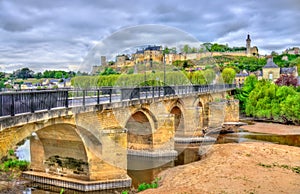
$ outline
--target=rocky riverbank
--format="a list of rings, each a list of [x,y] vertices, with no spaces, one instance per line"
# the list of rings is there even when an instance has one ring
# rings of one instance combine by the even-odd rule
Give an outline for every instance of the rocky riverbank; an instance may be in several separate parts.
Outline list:
[[[241,129],[248,130],[246,131],[252,132],[265,133],[281,135],[293,135],[297,134],[300,135],[300,126],[292,125],[288,125],[273,123],[257,122],[252,123],[254,124],[242,126]]]
[[[205,158],[200,161],[166,170],[160,174],[162,179],[159,188],[144,191],[143,193],[155,193],[159,194],[182,193],[190,194],[205,193],[292,193],[300,193],[300,148],[296,147],[266,143],[248,142],[250,143],[232,144],[218,144],[213,146]]]
[[[300,148],[291,146],[273,144],[269,143],[247,142],[249,143],[231,144],[218,144],[214,145],[204,159],[200,161],[166,170],[160,174],[162,179],[159,188],[144,191],[143,193],[191,193],[195,194],[199,193],[300,193]],[[242,126],[241,129],[251,132],[264,133],[282,135],[300,135],[300,126],[276,124],[274,123],[254,122],[252,125]]]

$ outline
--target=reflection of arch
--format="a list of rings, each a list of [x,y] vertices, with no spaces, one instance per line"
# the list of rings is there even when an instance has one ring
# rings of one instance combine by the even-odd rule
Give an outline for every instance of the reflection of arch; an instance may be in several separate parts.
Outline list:
[[[31,167],[34,171],[38,171],[47,172],[51,174],[61,174],[65,176],[85,180],[90,180],[90,170],[89,162],[93,156],[93,155],[97,155],[98,158],[102,151],[102,145],[100,141],[92,134],[88,131],[82,128],[69,124],[55,124],[50,126],[45,127],[36,131],[36,135],[31,138]],[[90,152],[92,149],[94,153]],[[94,154],[97,152],[98,150],[98,154]]]
[[[134,112],[127,121],[125,127],[128,131],[127,136],[128,147],[129,149],[148,150],[152,150],[153,148],[153,134],[157,126],[155,117],[154,116],[151,112],[145,109],[139,109]]]

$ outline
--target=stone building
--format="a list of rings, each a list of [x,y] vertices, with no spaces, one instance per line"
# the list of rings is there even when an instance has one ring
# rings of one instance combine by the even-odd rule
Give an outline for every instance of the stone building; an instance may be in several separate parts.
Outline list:
[[[300,51],[299,47],[294,47],[292,48],[287,49],[282,53],[287,54],[292,54],[297,55],[295,54],[300,54],[299,49]]]
[[[246,43],[246,55],[249,56],[258,56],[258,48],[256,46],[252,47],[251,46],[251,41],[249,33],[247,36]]]
[[[273,82],[277,80],[280,76],[280,68],[273,62],[273,58],[272,57],[267,60],[267,64],[262,68],[263,74],[263,78],[266,79],[273,81]]]
[[[236,74],[235,80],[235,84],[240,85],[244,83],[246,78],[250,75],[249,74],[248,72],[244,70],[244,71],[239,72],[241,73]]]
[[[150,45],[144,49],[138,50],[137,49],[136,53],[132,54],[132,62],[133,60],[136,64],[143,63],[154,63],[154,62],[158,63],[162,63],[163,61],[163,51],[162,46],[155,46],[157,45],[151,46]]]

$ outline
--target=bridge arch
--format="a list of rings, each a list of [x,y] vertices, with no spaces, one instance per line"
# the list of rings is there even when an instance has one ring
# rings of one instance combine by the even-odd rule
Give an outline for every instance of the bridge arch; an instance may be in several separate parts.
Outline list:
[[[102,144],[96,137],[84,128],[69,124],[54,124],[37,130],[31,138],[30,146],[31,154],[31,170],[45,172],[56,175],[62,175],[68,177],[84,180],[92,180],[91,173],[93,166],[89,164],[91,160],[101,160]]]
[[[157,121],[153,113],[146,109],[136,109],[136,110],[132,112],[130,116],[127,120],[125,126],[125,127],[128,131],[127,132],[127,147],[130,149],[148,150],[152,150],[153,148],[153,134],[154,134],[157,127]]]

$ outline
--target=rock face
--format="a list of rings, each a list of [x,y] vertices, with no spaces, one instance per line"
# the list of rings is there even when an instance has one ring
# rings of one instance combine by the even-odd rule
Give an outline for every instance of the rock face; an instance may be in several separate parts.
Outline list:
[[[300,147],[295,147],[266,143],[262,143],[250,142],[252,143],[230,144],[218,144],[213,146],[205,158],[200,161],[186,165],[173,168],[165,171],[160,174],[162,178],[159,188],[144,191],[143,193],[169,193],[228,193],[300,193]]]

